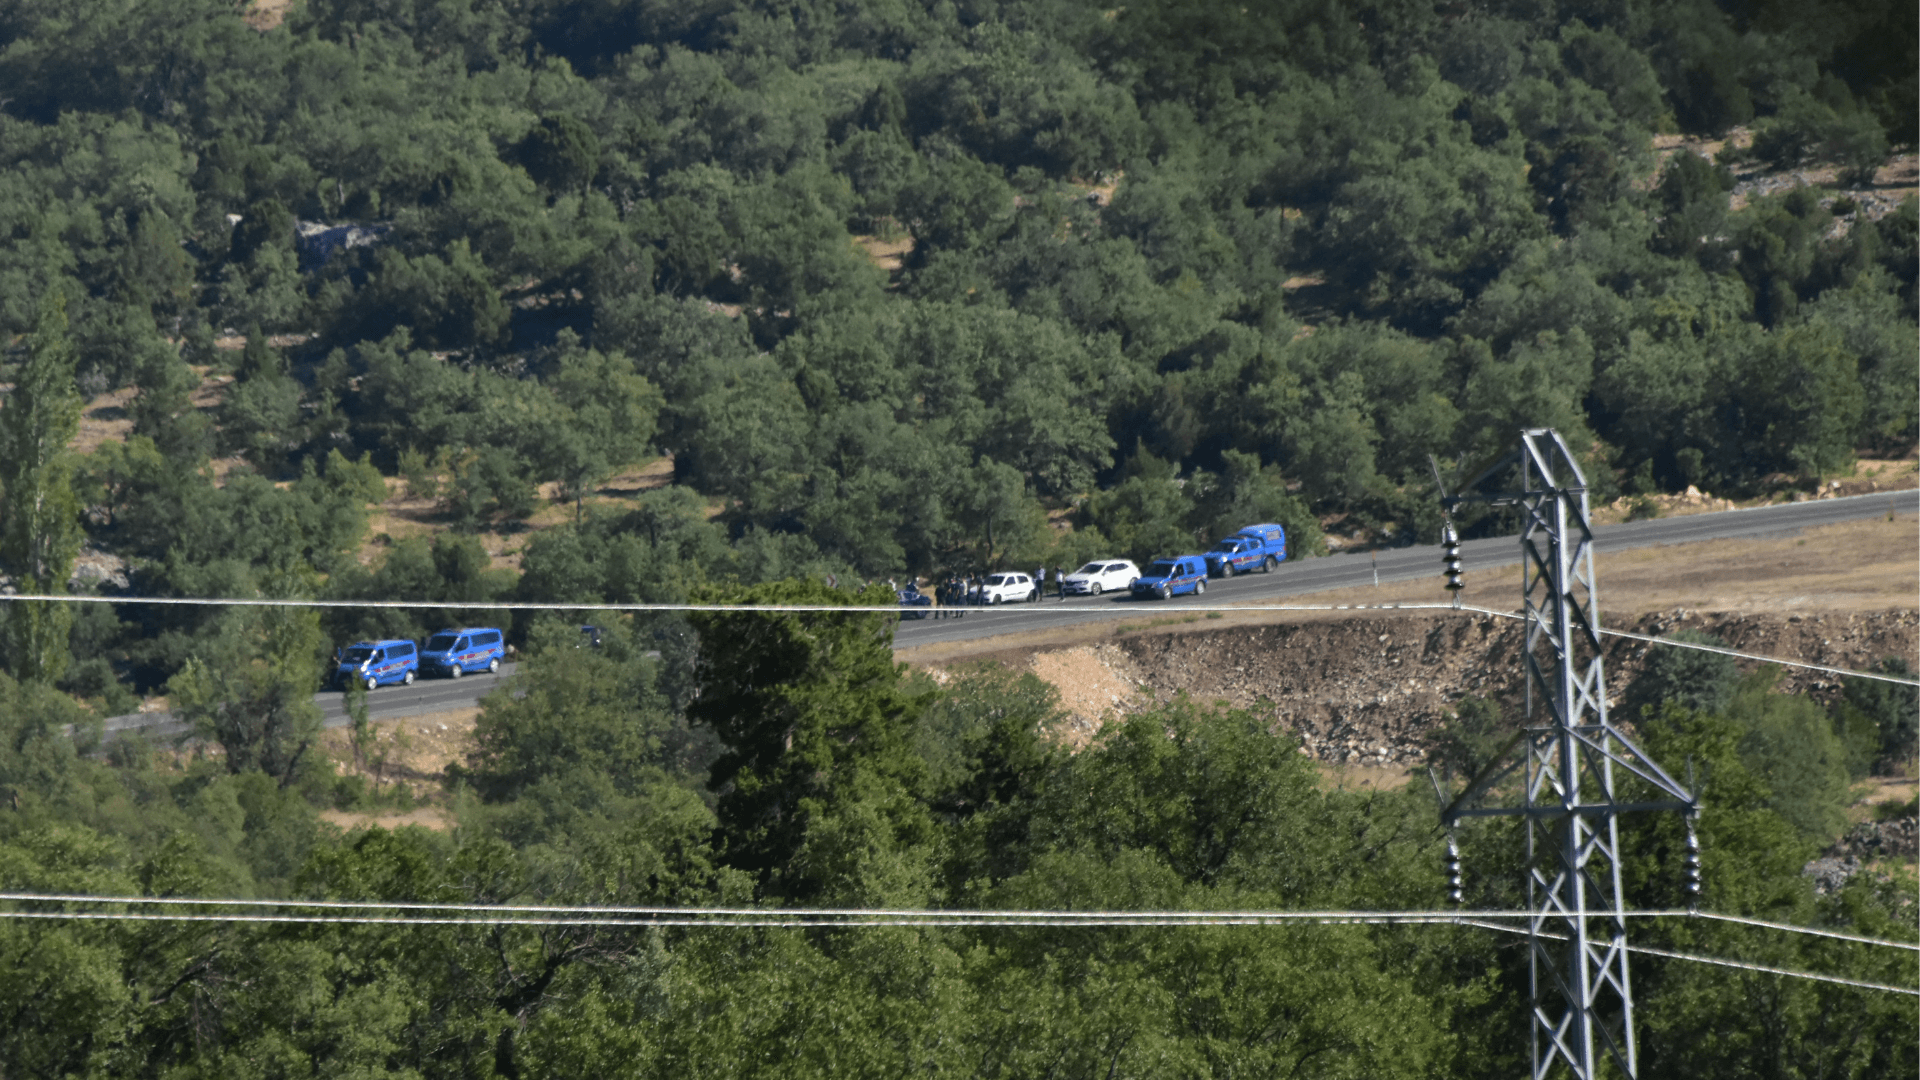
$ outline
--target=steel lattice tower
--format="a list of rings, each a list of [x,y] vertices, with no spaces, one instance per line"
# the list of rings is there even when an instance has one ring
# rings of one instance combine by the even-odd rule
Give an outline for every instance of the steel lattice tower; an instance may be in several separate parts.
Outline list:
[[[1518,765],[1482,774],[1442,814],[1449,829],[1462,817],[1523,815],[1527,823],[1532,1053],[1532,1077],[1543,1080],[1563,1061],[1578,1080],[1595,1080],[1607,1058],[1629,1079],[1638,1075],[1619,845],[1619,817],[1623,812],[1672,809],[1697,814],[1697,800],[1609,722],[1601,652],[1586,479],[1565,442],[1552,428],[1523,430],[1520,450],[1482,473],[1469,489],[1518,460],[1519,492],[1480,497],[1521,511],[1528,718],[1542,705],[1549,723],[1525,729],[1524,798],[1518,807],[1463,808],[1465,804]],[[1616,795],[1616,768],[1654,788],[1651,800],[1621,803]],[[1445,498],[1448,508],[1477,496]]]

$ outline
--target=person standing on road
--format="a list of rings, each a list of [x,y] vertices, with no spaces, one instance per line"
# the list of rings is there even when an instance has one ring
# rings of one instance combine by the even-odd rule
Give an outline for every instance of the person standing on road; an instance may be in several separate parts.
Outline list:
[[[1063,602],[1068,596],[1065,586],[1065,582],[1066,572],[1063,567],[1057,566],[1054,571],[1057,590],[1059,600]]]

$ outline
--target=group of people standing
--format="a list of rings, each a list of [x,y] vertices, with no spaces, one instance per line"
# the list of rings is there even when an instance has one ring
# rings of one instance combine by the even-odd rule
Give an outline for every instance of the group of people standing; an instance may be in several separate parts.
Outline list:
[[[1067,596],[1064,583],[1067,572],[1063,567],[1055,567],[1052,572],[1052,578],[1058,599],[1064,601]],[[1036,570],[1034,577],[1039,590],[1040,596],[1044,597],[1046,593],[1046,583],[1048,579],[1048,571],[1044,566]]]
[[[950,573],[934,586],[935,619],[944,618],[951,614],[955,619],[964,615],[963,607],[981,605],[985,575]],[[1051,577],[1055,593],[1061,601],[1067,596],[1064,586],[1066,569],[1055,567]],[[1032,575],[1041,596],[1046,596],[1049,572],[1043,566]],[[917,581],[909,580],[903,598],[909,593],[916,594],[920,591]]]

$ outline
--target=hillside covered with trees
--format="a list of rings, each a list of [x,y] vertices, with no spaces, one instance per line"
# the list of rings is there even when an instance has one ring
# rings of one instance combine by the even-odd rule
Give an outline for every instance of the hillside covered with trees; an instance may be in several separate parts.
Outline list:
[[[1730,198],[1730,163],[1836,167],[1836,189],[1860,184],[1917,129],[1913,13],[1884,3],[1277,3],[1239,10],[1194,3],[748,4],[530,0],[302,0],[271,30],[227,0],[118,3],[85,20],[38,0],[11,5],[0,25],[0,325],[14,382],[36,356],[89,397],[124,387],[129,433],[78,459],[8,465],[70,477],[85,543],[122,561],[135,594],[678,600],[697,582],[876,577],[1171,553],[1256,519],[1288,523],[1302,552],[1319,549],[1321,520],[1411,540],[1437,527],[1427,455],[1464,469],[1529,425],[1554,425],[1587,454],[1599,495],[1700,486],[1725,493],[1847,470],[1857,450],[1902,453],[1916,442],[1916,210],[1808,188]],[[95,612],[75,639],[70,683],[88,696],[158,688],[217,633],[205,624],[123,608],[124,630]],[[440,539],[404,538],[364,565],[365,505],[386,497],[382,476],[435,503]],[[469,537],[517,526],[551,499],[578,520],[523,540],[518,578]],[[595,497],[610,474],[669,453],[672,484],[620,500]],[[1750,149],[1655,154],[1655,133],[1719,136],[1738,124],[1754,131]],[[329,637],[427,632],[426,622],[336,620]],[[50,400],[19,438],[48,446],[65,407]],[[11,578],[61,577],[43,560],[0,555]],[[38,507],[42,484],[8,482]]]
[[[1427,457],[1464,470],[1529,426],[1556,426],[1585,456],[1601,497],[1700,486],[1731,494],[1832,475],[1920,440],[1916,201],[1889,202],[1873,176],[1920,129],[1914,6],[1876,0],[1090,3],[1073,0],[300,0],[268,10],[234,0],[16,0],[0,14],[0,572],[17,592],[65,589],[81,552],[110,571],[75,585],[112,595],[434,600],[441,612],[6,604],[0,648],[0,886],[48,892],[546,903],[1103,907],[1433,907],[1442,890],[1431,799],[1329,790],[1267,717],[1174,704],[1067,756],[1048,735],[1056,705],[1043,685],[987,669],[938,685],[894,669],[885,626],[851,617],[609,619],[604,649],[580,650],[574,629],[522,618],[526,680],[487,703],[450,832],[333,829],[318,812],[388,801],[319,758],[310,693],[335,645],[483,619],[478,601],[853,600],[820,582],[1168,553],[1256,519],[1287,523],[1300,553],[1324,550],[1321,522],[1428,539],[1437,521]],[[1274,930],[749,932],[21,922],[0,920],[0,1074],[11,1076],[1062,1075],[1508,1076],[1523,1066],[1525,953],[1477,929],[1326,927]],[[1859,686],[1832,712],[1719,668],[1635,691],[1655,751],[1709,775],[1709,896],[1720,909],[1911,937],[1912,883],[1870,875],[1822,896],[1799,870],[1836,833],[1848,778],[1912,758],[1912,700]],[[1654,962],[1635,968],[1648,1076],[1894,1076],[1916,1051],[1905,998]],[[1649,944],[1911,985],[1911,970],[1865,949],[1664,923]],[[183,758],[89,733],[158,692],[219,752]],[[1633,836],[1633,886],[1649,906],[1677,902],[1675,822]],[[1487,828],[1470,841],[1477,904],[1514,905],[1515,838]],[[432,535],[371,535],[370,510],[401,489],[432,504]],[[117,400],[113,436],[77,442],[83,407]],[[610,477],[666,458],[666,483],[609,495]],[[1772,194],[1740,179],[1757,168],[1832,178]],[[1460,746],[1511,720],[1463,706]],[[480,538],[506,533],[522,546],[511,569]]]

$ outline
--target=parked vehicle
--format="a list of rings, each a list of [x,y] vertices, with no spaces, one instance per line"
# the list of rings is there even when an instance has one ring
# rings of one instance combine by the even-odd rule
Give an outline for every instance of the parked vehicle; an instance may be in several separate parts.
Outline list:
[[[1228,577],[1258,569],[1267,573],[1287,557],[1285,531],[1278,524],[1260,524],[1246,527],[1223,539],[1204,555],[1211,576]]]
[[[1002,572],[988,576],[975,593],[971,602],[982,605],[992,605],[1010,602],[1038,601],[1040,595],[1038,585],[1030,575],[1018,572]]]
[[[342,690],[351,682],[360,681],[369,690],[388,683],[413,684],[420,666],[419,651],[411,640],[388,639],[355,643],[339,651],[333,683]]]
[[[1203,594],[1206,588],[1207,568],[1205,559],[1199,555],[1184,555],[1175,557],[1155,560],[1132,585],[1130,591],[1135,599],[1167,599],[1183,593]]]
[[[431,637],[421,652],[421,667],[429,673],[458,678],[464,674],[482,671],[497,672],[505,655],[502,632],[496,628],[444,629]]]
[[[581,646],[597,649],[602,648],[602,631],[600,627],[595,625],[581,625],[579,629],[582,635]]]
[[[1061,585],[1062,591],[1069,595],[1085,595],[1098,596],[1107,591],[1126,591],[1141,575],[1139,568],[1129,560],[1103,560],[1091,562],[1064,577]]]
[[[902,620],[911,619],[917,620],[927,618],[933,605],[933,597],[920,591],[916,583],[910,581],[907,587],[897,591],[897,597],[900,605],[904,610],[901,615]]]

